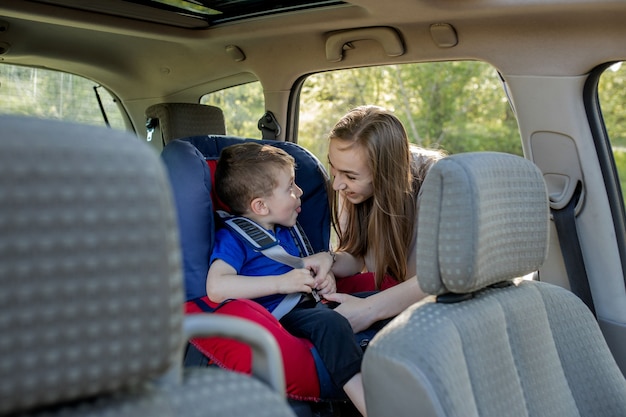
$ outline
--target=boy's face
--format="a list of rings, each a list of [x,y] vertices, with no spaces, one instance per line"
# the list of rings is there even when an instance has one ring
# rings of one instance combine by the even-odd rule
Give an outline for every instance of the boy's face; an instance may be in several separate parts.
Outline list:
[[[285,169],[280,169],[276,170],[277,187],[275,187],[272,195],[264,199],[269,212],[265,219],[267,223],[273,225],[277,224],[288,227],[294,226],[301,209],[301,202],[300,198],[303,194],[303,190],[295,184],[295,175],[294,168],[289,168]]]

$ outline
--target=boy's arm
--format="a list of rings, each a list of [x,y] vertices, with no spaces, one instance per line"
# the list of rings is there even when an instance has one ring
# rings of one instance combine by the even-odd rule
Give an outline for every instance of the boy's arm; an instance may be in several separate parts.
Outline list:
[[[311,288],[316,284],[308,269],[294,269],[282,275],[260,276],[249,276],[237,275],[237,271],[230,265],[220,259],[216,259],[211,265],[208,272],[206,284],[207,294],[211,301],[218,303],[227,299],[240,298],[257,298],[274,294],[286,294],[300,292],[311,293]]]

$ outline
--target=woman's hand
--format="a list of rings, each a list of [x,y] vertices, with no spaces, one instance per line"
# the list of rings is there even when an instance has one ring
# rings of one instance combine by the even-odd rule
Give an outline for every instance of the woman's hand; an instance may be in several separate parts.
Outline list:
[[[302,258],[304,264],[304,268],[309,269],[314,277],[321,282],[322,280],[326,280],[326,278],[329,274],[333,265],[333,256],[328,252],[321,252]],[[334,281],[334,274],[332,277]]]
[[[330,272],[323,277],[319,276],[319,275],[315,277],[315,288],[318,294],[325,296],[332,293],[335,293],[337,288],[336,285],[336,281],[334,275]]]
[[[350,323],[355,334],[356,333],[365,330],[378,320],[376,314],[375,310],[367,298],[361,298],[342,293],[331,293],[323,296],[327,300],[339,303],[339,304],[334,310],[346,318]]]
[[[394,317],[414,303],[423,299],[426,295],[421,289],[415,276],[406,281],[392,287],[376,293],[365,298],[360,298],[347,294],[339,293],[329,294],[325,296],[326,299],[340,303],[335,309],[349,321],[354,331],[358,332],[366,329],[377,321],[389,318]]]

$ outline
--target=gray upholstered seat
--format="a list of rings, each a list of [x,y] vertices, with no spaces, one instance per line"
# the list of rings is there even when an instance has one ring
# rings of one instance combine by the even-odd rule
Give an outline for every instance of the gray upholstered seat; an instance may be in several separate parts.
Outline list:
[[[426,177],[420,201],[417,252],[417,272],[421,287],[432,296],[406,310],[381,331],[369,346],[364,358],[363,375],[369,416],[460,416],[464,417],[551,416],[609,417],[626,415],[626,382],[609,351],[593,315],[579,299],[567,290],[543,282],[514,279],[537,270],[545,259],[549,232],[549,211],[546,190],[541,173],[530,161],[513,155],[494,153],[471,153],[450,156],[437,163]]]
[[[0,292],[0,415],[102,416],[294,416],[284,397],[284,379],[278,346],[268,333],[250,323],[200,315],[183,320],[182,268],[176,220],[168,179],[158,153],[133,135],[113,130],[49,121],[8,116],[0,117]],[[256,378],[215,368],[181,370],[182,350],[189,335],[212,334],[231,336],[252,343]]]
[[[151,122],[155,130],[159,129],[164,145],[175,139],[187,137],[211,134],[226,135],[226,130],[224,116],[222,110],[218,107],[192,103],[161,103],[150,106],[146,110],[146,116],[148,119],[148,126]]]

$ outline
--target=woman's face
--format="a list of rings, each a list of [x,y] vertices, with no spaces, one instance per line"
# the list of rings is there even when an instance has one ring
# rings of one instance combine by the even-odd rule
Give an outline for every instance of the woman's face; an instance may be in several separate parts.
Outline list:
[[[368,164],[366,149],[358,144],[337,139],[331,139],[329,145],[329,151],[328,156],[331,174],[333,177],[333,189],[344,195],[347,200],[354,204],[358,204],[365,201],[370,198],[373,194],[372,172]]]

